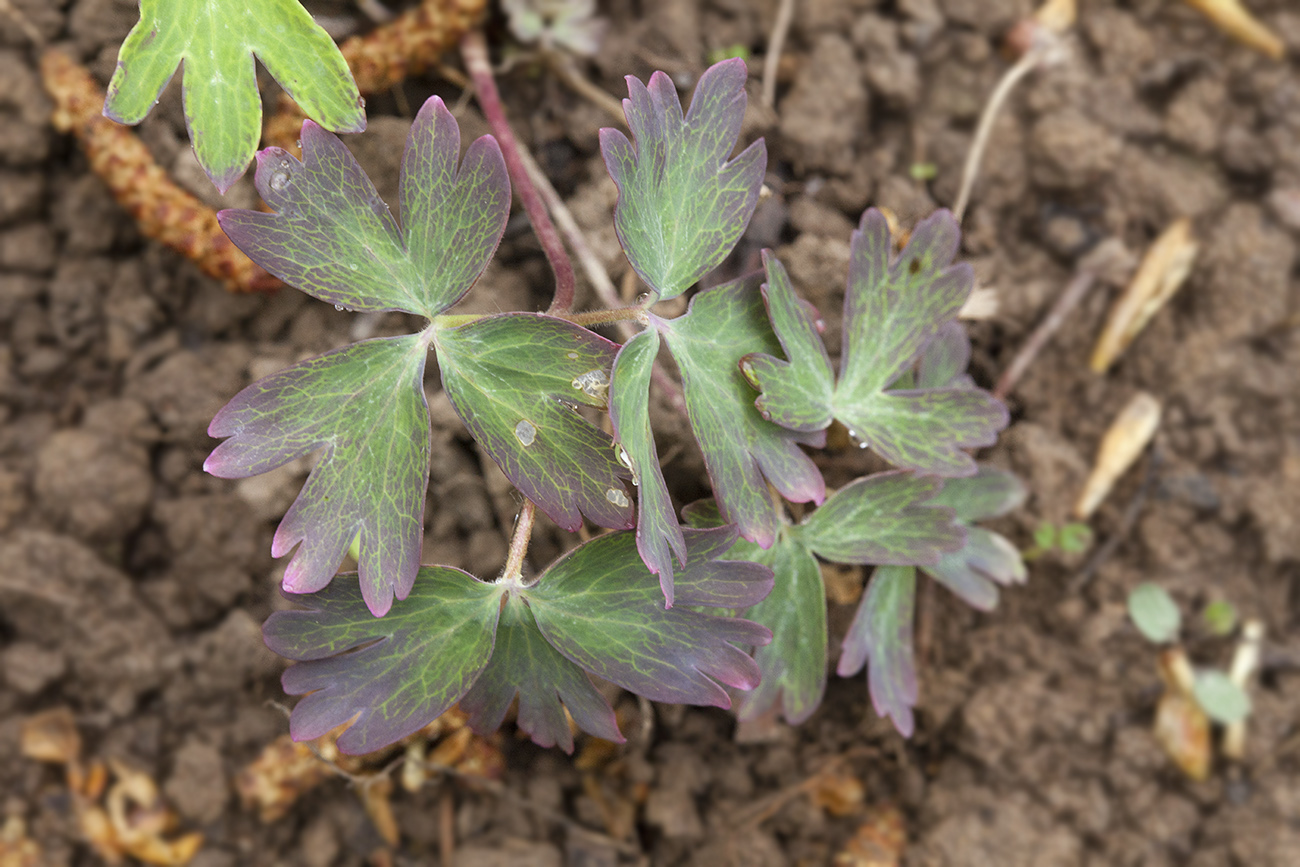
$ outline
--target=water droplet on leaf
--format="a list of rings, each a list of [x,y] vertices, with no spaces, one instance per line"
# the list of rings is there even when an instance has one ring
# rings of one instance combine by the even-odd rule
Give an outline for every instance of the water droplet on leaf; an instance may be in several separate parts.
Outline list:
[[[579,358],[578,353],[574,352],[568,352],[566,355],[567,358],[571,360],[575,360]]]
[[[290,183],[291,178],[287,171],[279,170],[272,174],[269,183],[270,188],[274,191],[279,192],[284,190]]]
[[[629,455],[625,449],[620,446],[618,448],[617,456],[620,464],[630,470],[634,468]]]
[[[348,267],[353,272],[357,271],[359,266],[355,263],[349,263]]]
[[[516,437],[521,444],[526,447],[530,446],[536,439],[536,428],[532,423],[526,420],[522,420],[517,423],[514,433]]]
[[[614,488],[611,488],[606,491],[606,499],[611,503],[621,508],[629,506],[630,502],[625,493]]]
[[[339,304],[335,304],[333,308],[337,311],[342,312],[344,309],[343,305]]]

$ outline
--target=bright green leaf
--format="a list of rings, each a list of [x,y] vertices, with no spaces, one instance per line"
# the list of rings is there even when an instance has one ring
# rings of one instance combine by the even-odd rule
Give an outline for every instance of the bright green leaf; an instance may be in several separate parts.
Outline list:
[[[1231,633],[1236,626],[1237,614],[1235,607],[1225,600],[1217,600],[1207,605],[1202,616],[1205,623],[1210,632],[1217,636],[1225,636]]]
[[[140,122],[151,110],[181,62],[185,62],[183,96],[187,125],[198,161],[222,193],[244,172],[261,136],[261,100],[255,76],[254,55],[308,116],[335,132],[359,132],[365,128],[363,104],[346,62],[331,38],[295,0],[140,0],[141,16],[121,47],[116,71],[109,85],[105,115],[126,125]]]

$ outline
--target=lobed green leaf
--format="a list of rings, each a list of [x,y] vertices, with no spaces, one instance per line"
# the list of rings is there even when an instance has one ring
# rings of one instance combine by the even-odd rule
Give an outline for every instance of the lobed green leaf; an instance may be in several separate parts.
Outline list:
[[[117,67],[109,85],[104,114],[125,125],[138,123],[149,113],[181,63],[185,63],[183,101],[188,131],[199,163],[222,194],[242,174],[253,155],[261,134],[262,106],[254,69],[254,56],[260,59],[272,76],[309,116],[336,132],[361,132],[366,126],[363,103],[344,58],[331,38],[296,0],[140,0],[141,17],[120,48]]]
[[[673,558],[684,567],[686,560],[685,540],[675,516],[651,431],[649,412],[649,389],[652,369],[660,344],[659,333],[653,329],[646,329],[629,340],[619,351],[614,364],[610,392],[610,415],[621,457],[625,457],[638,488],[637,547],[643,561],[652,573],[657,574],[668,608],[673,604]]]
[[[568,754],[573,752],[573,735],[565,712],[566,708],[578,727],[606,740],[620,743],[624,740],[613,711],[608,702],[595,687],[587,673],[560,653],[543,637],[529,608],[518,596],[507,595],[501,610],[491,659],[479,678],[460,701],[460,707],[468,714],[471,726],[482,735],[498,730],[516,695],[518,699],[517,723],[541,747],[561,746]]]
[[[211,474],[228,479],[261,474],[319,449],[325,450],[278,527],[271,552],[277,558],[300,546],[285,571],[282,585],[292,593],[316,592],[330,582],[350,545],[360,537],[359,562],[361,591],[372,612],[379,617],[389,610],[393,597],[405,598],[415,580],[421,548],[424,500],[430,462],[430,423],[422,383],[427,353],[418,335],[365,341],[299,363],[246,387],[219,411],[209,427],[209,436],[229,438],[214,450],[203,466]]]
[[[771,571],[757,563],[717,560],[736,540],[734,528],[686,531],[687,566],[675,576],[676,607],[665,609],[659,585],[641,560],[632,532],[611,533],[595,538],[566,555],[543,574],[536,585],[521,591],[542,633],[554,648],[587,671],[652,700],[729,707],[731,701],[723,686],[750,690],[759,683],[759,668],[741,648],[766,644],[772,636],[764,627],[741,619],[703,614],[694,607],[741,608],[755,604],[772,589]]]
[[[432,317],[453,305],[470,289],[486,267],[503,234],[510,207],[510,189],[504,161],[495,139],[485,135],[471,144],[458,166],[460,135],[457,122],[437,96],[424,104],[411,128],[403,158],[400,181],[401,223],[394,217],[344,143],[308,120],[302,128],[302,161],[279,148],[267,148],[258,154],[257,188],[274,213],[237,209],[221,211],[219,221],[230,239],[255,262],[290,285],[337,306],[360,311],[400,310]]]
[[[691,426],[700,446],[722,514],[728,523],[737,524],[742,536],[765,547],[772,545],[778,521],[768,489],[769,481],[788,501],[820,503],[825,495],[824,482],[814,463],[799,449],[799,442],[820,446],[825,435],[787,431],[765,420],[754,405],[753,393],[738,365],[742,357],[758,352],[772,353],[778,349],[755,278],[744,278],[696,294],[684,316],[669,322],[655,320],[680,368]]]
[[[971,526],[971,522],[1000,516],[1020,506],[1027,495],[1023,485],[1012,473],[982,464],[974,476],[944,480],[942,489],[930,503],[951,508],[966,531],[965,543],[958,549],[944,554],[936,564],[918,563],[924,571],[976,609],[987,611],[997,606],[998,586],[1022,583],[1027,579],[1027,571],[1020,551],[1006,538],[983,528]]]
[[[910,566],[881,566],[875,570],[843,643],[837,674],[847,677],[855,674],[868,664],[868,682],[873,704],[878,714],[892,719],[897,730],[907,738],[914,732],[913,708],[919,698],[913,644],[913,629],[915,598],[915,568]]]
[[[664,299],[678,296],[725,259],[742,236],[756,205],[766,166],[766,147],[760,139],[731,161],[746,106],[744,61],[732,59],[711,66],[700,78],[686,116],[670,77],[655,71],[647,86],[628,76],[629,97],[622,103],[636,146],[619,130],[601,129],[600,142],[604,161],[619,191],[614,227],[631,266],[646,283]]]
[[[512,313],[486,317],[456,328],[439,328],[434,335],[444,388],[462,421],[518,489],[564,529],[576,532],[584,515],[599,526],[628,529],[634,525],[633,507],[623,480],[632,475],[619,461],[612,439],[573,410],[578,404],[606,408],[610,370],[617,346],[581,326],[539,314]]]
[[[337,580],[324,590],[297,598],[307,609],[274,612],[263,627],[265,642],[275,652],[300,662],[285,671],[281,683],[288,694],[306,695],[293,710],[290,721],[291,734],[296,741],[313,739],[351,720],[356,720],[338,739],[339,749],[352,755],[375,751],[419,730],[455,704],[470,689],[492,656],[502,588],[484,583],[459,570],[446,567],[422,567],[410,594],[381,618],[372,617],[355,582]]]

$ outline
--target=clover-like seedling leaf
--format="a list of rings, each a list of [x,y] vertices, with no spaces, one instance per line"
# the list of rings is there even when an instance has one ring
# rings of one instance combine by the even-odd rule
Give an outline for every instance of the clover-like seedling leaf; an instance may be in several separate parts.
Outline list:
[[[422,728],[457,702],[469,690],[492,657],[502,587],[483,583],[459,570],[447,567],[422,567],[411,593],[382,618],[373,618],[355,583],[341,578],[319,592],[297,598],[307,609],[272,613],[263,630],[266,643],[276,653],[299,662],[285,671],[281,683],[288,694],[306,695],[291,712],[290,727],[294,740],[310,740],[354,719],[337,743],[344,753],[359,754],[382,748]]]
[[[491,659],[479,678],[460,701],[460,708],[469,715],[470,726],[483,735],[498,730],[516,695],[518,699],[517,723],[541,747],[561,746],[569,754],[573,749],[573,737],[565,710],[581,729],[609,741],[624,742],[613,711],[584,671],[549,644],[540,632],[528,607],[519,597],[508,595],[501,610]]]
[[[766,149],[761,139],[729,161],[737,141],[746,105],[744,61],[735,58],[713,65],[701,76],[685,117],[672,80],[662,72],[654,72],[647,87],[634,77],[628,76],[629,98],[622,103],[636,146],[619,130],[601,129],[600,139],[602,155],[619,192],[615,213],[615,229],[632,268],[662,299],[675,298],[724,260],[741,237],[756,206],[766,166]]]
[[[1175,641],[1181,629],[1181,614],[1176,604],[1166,590],[1158,585],[1150,582],[1140,583],[1130,594],[1127,605],[1129,615],[1137,628],[1152,643],[1161,644]]]
[[[647,328],[629,340],[619,351],[614,364],[610,392],[610,416],[620,448],[620,458],[626,460],[638,486],[637,545],[642,559],[651,572],[658,575],[666,603],[670,608],[673,603],[674,556],[680,566],[686,562],[686,547],[662,473],[651,429],[649,411],[649,388],[652,370],[660,343],[658,331]]]
[[[874,573],[843,643],[837,673],[846,677],[857,673],[868,662],[868,682],[873,704],[878,714],[892,719],[897,730],[907,738],[914,732],[913,708],[919,697],[913,643],[913,625],[915,601],[915,568],[910,566],[880,566]]]
[[[882,565],[935,564],[944,554],[961,549],[966,537],[962,529],[954,520],[954,511],[933,501],[944,483],[940,478],[916,476],[904,471],[890,471],[860,478],[834,493],[800,525],[792,530],[800,541],[819,556],[835,562]]]
[[[800,442],[816,446],[824,444],[824,434],[789,431],[765,421],[755,406],[753,392],[740,370],[740,358],[755,353],[773,353],[778,347],[755,278],[743,278],[701,292],[693,298],[686,314],[672,321],[652,319],[652,324],[660,330],[680,368],[690,422],[704,458],[724,520],[737,524],[742,536],[767,548],[775,538],[777,518],[768,489],[769,481],[788,501],[820,503],[825,495],[824,479],[809,457],[799,449]]]
[[[841,366],[827,412],[824,368],[806,345],[810,314],[793,304],[774,307],[773,320],[778,334],[795,353],[783,366],[778,359],[746,358],[748,378],[762,393],[758,400],[766,417],[797,430],[809,430],[836,417],[848,427],[851,434],[897,467],[932,474],[957,477],[973,474],[977,467],[965,449],[992,444],[1009,419],[1005,407],[991,395],[951,376],[945,386],[929,384],[943,373],[927,373],[927,386],[896,389],[935,338],[951,339],[943,334],[972,290],[973,274],[968,264],[951,264],[960,240],[956,219],[947,211],[938,212],[917,225],[901,255],[891,262],[889,229],[882,213],[870,208],[852,237],[850,267],[845,299]],[[769,271],[769,302],[782,285]],[[932,363],[949,372],[954,362],[936,357]]]
[[[405,598],[418,570],[422,536],[422,514],[430,460],[430,423],[422,383],[427,352],[417,335],[364,341],[299,363],[248,386],[219,411],[208,429],[212,437],[230,437],[213,451],[203,467],[221,478],[240,478],[260,474],[318,450],[324,450],[305,485],[279,525],[273,541],[272,556],[281,556],[300,545],[284,573],[284,589],[299,594],[318,590],[330,582],[350,545],[360,536],[359,563],[361,593],[375,616],[384,615],[395,596]]]
[[[348,149],[339,139],[308,120],[302,128],[302,161],[279,148],[267,148],[258,154],[257,188],[274,213],[239,209],[222,211],[218,219],[230,239],[255,262],[288,284],[336,306],[359,311],[401,310],[432,317],[453,305],[468,291],[485,268],[500,241],[510,209],[510,189],[504,160],[495,139],[485,135],[470,145],[459,165],[460,135],[456,121],[438,96],[426,101],[411,128],[403,157],[400,181],[400,226]]]
[[[766,628],[742,619],[701,613],[698,608],[741,609],[759,602],[773,587],[770,569],[755,563],[720,559],[737,537],[731,527],[714,530],[686,530],[687,566],[675,575],[676,607],[665,609],[659,584],[639,557],[634,532],[603,534],[575,549],[550,567],[533,586],[520,591],[548,642],[581,668],[651,700],[728,707],[732,704],[724,686],[745,690],[754,688],[761,678],[757,664],[741,649],[767,644],[772,635]]]
[[[620,529],[634,526],[634,510],[624,482],[631,472],[619,462],[613,440],[574,411],[577,404],[606,408],[610,373],[617,346],[592,332],[563,320],[538,314],[513,313],[486,317],[459,327],[438,329],[434,335],[444,388],[458,415],[515,486],[564,529],[576,532],[584,515],[598,525]]]
[[[223,194],[243,172],[260,139],[262,105],[255,74],[254,56],[260,59],[272,76],[309,116],[336,132],[361,132],[366,126],[362,100],[344,58],[328,34],[296,0],[140,0],[141,17],[123,43],[104,107],[105,116],[124,124],[137,124],[150,112],[180,64],[185,64],[183,98],[187,127],[200,165]]]

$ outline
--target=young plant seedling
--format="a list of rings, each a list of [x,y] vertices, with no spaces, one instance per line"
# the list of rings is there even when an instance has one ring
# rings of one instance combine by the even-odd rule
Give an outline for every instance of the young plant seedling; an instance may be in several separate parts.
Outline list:
[[[1088,550],[1094,540],[1091,528],[1083,522],[1068,522],[1058,525],[1044,520],[1034,532],[1033,545],[1021,552],[1022,559],[1027,562],[1035,560],[1054,552],[1067,556],[1080,554]]]
[[[1241,739],[1241,727],[1251,711],[1251,700],[1244,686],[1254,667],[1254,662],[1244,665],[1235,660],[1231,672],[1209,669],[1194,670],[1178,640],[1182,626],[1181,611],[1166,590],[1148,581],[1135,588],[1128,598],[1128,612],[1134,624],[1147,640],[1154,644],[1167,646],[1160,654],[1159,671],[1166,688],[1157,709],[1155,728],[1157,738],[1173,760],[1193,779],[1202,780],[1208,776],[1210,763],[1209,722],[1226,726],[1225,747],[1229,753],[1237,749],[1233,742]],[[1259,628],[1256,624],[1245,637],[1242,647],[1257,655],[1258,635],[1252,634]]]
[[[400,221],[391,214],[343,143],[312,121],[302,126],[302,160],[274,147],[258,153],[255,182],[270,211],[222,211],[220,224],[237,246],[278,279],[342,310],[411,312],[425,321],[415,333],[360,342],[296,364],[244,389],[214,418],[209,433],[223,439],[205,466],[226,479],[260,474],[307,454],[321,455],[274,536],[274,555],[293,553],[282,582],[304,607],[271,615],[264,629],[268,646],[297,663],[284,674],[286,692],[303,695],[290,720],[295,738],[310,738],[351,720],[338,745],[345,752],[372,751],[415,731],[459,701],[478,731],[495,730],[517,698],[519,726],[541,745],[574,746],[570,724],[610,740],[622,740],[612,710],[591,679],[596,676],[653,700],[737,707],[743,718],[781,711],[793,723],[807,718],[822,700],[827,664],[826,600],[816,559],[878,566],[843,649],[841,675],[867,667],[875,706],[909,734],[917,691],[910,626],[917,568],[982,610],[995,605],[998,585],[1024,580],[1021,557],[1006,539],[973,525],[1017,506],[1024,494],[1011,475],[976,463],[966,450],[992,443],[1007,420],[1005,408],[966,376],[970,345],[955,317],[973,287],[970,267],[951,263],[960,242],[955,218],[944,211],[920,223],[897,258],[880,212],[868,210],[853,237],[840,374],[834,376],[815,312],[797,297],[781,263],[766,251],[763,271],[695,293],[685,314],[669,320],[649,311],[654,302],[681,296],[730,256],[753,214],[767,163],[761,140],[734,156],[745,107],[745,63],[728,59],[703,73],[686,113],[668,76],[628,80],[627,135],[603,129],[600,148],[620,194],[613,223],[628,260],[649,289],[643,303],[620,314],[641,329],[620,346],[560,315],[515,312],[469,317],[447,312],[476,284],[500,242],[512,199],[505,161],[496,140],[485,135],[462,152],[457,122],[438,97],[425,102],[412,126],[400,170]],[[423,377],[432,351],[451,406],[525,499],[506,567],[496,579],[419,561],[431,447]],[[662,472],[648,414],[652,372],[660,351],[670,352],[680,372],[690,427],[708,469],[714,500],[690,508],[683,528]],[[862,477],[831,493],[806,449],[820,447],[835,417],[899,470]],[[535,507],[570,532],[589,524],[608,529],[533,576],[524,560]],[[608,412],[613,437],[574,411]],[[356,574],[335,574],[350,550],[359,564]],[[816,505],[794,522],[785,501]]]

